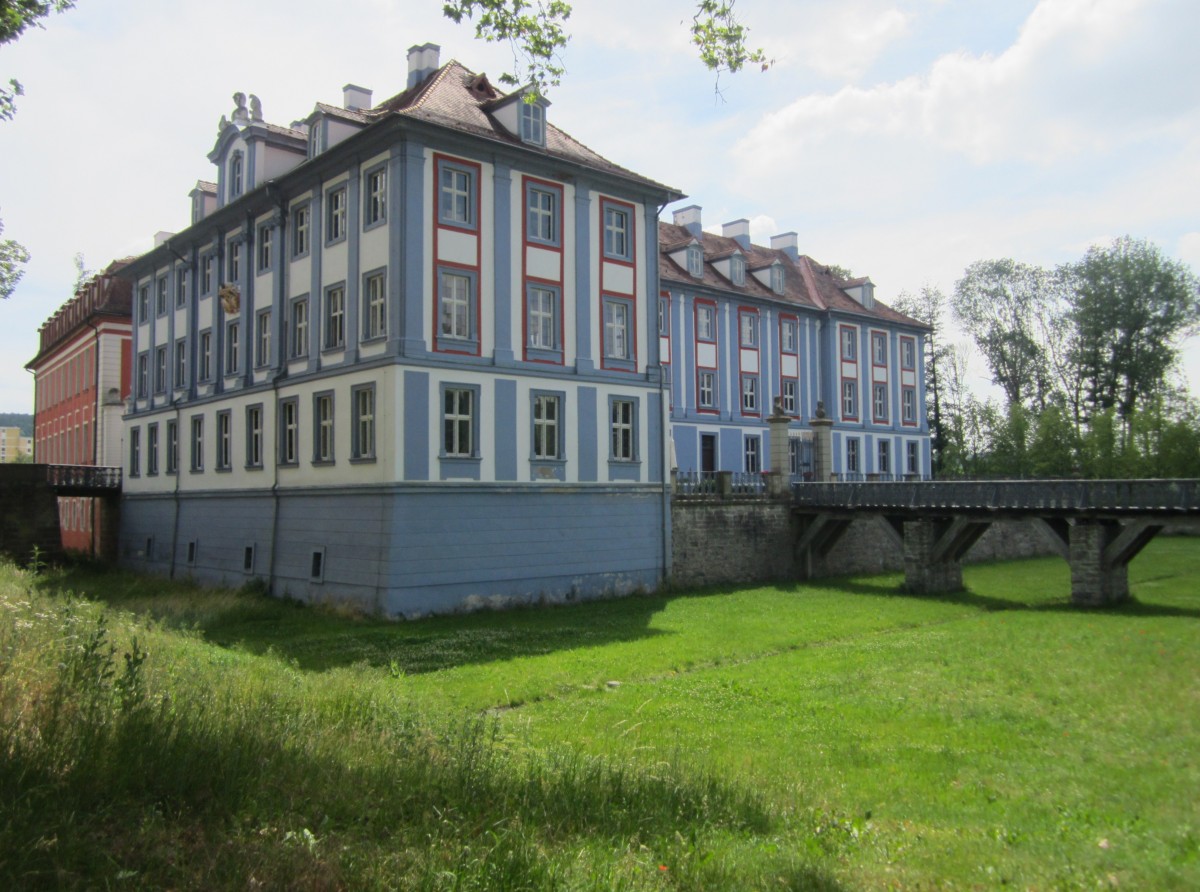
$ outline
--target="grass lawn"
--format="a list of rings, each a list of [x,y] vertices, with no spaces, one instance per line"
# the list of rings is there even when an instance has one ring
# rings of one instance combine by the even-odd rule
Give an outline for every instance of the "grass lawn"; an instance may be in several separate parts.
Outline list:
[[[1056,558],[966,568],[967,594],[937,598],[898,595],[899,576],[882,576],[392,623],[86,568],[30,576],[0,569],[0,743],[7,756],[0,773],[0,886],[150,888],[683,889],[1200,888],[1200,539],[1159,538],[1130,566],[1135,602],[1112,611],[1071,608],[1067,566]]]

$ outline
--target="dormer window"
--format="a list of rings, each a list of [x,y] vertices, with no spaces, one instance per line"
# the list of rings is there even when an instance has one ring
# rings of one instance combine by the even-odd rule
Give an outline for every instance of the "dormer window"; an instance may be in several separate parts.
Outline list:
[[[698,278],[702,276],[703,272],[703,255],[701,247],[697,244],[693,244],[688,246],[686,253],[686,261],[689,274]]]
[[[737,286],[744,286],[745,282],[745,259],[743,255],[739,254],[734,254],[730,259],[730,278],[733,284]]]
[[[242,194],[244,187],[244,160],[242,151],[237,151],[232,154],[229,166],[229,195],[231,199]]]
[[[314,120],[309,129],[308,138],[308,157],[312,158],[321,152],[321,143],[320,120]]]
[[[520,138],[525,142],[538,145],[545,145],[545,109],[541,104],[536,102],[522,102],[520,113]]]
[[[782,294],[784,290],[784,271],[781,264],[775,263],[770,269],[770,288],[777,294]]]

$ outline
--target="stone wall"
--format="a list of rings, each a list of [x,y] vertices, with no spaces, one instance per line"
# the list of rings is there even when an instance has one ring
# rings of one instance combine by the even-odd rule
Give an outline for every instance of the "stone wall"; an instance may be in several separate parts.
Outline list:
[[[46,483],[46,466],[32,464],[0,464],[0,554],[22,565],[30,560],[36,545],[42,560],[58,560],[63,556],[56,494]]]

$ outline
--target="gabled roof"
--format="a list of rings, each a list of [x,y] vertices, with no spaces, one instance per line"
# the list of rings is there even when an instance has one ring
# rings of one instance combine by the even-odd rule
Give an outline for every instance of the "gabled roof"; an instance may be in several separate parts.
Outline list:
[[[698,284],[735,294],[802,307],[874,317],[881,320],[922,328],[929,326],[894,310],[876,299],[872,308],[866,308],[843,290],[843,286],[864,283],[867,277],[843,283],[829,269],[803,254],[793,261],[785,250],[753,245],[744,249],[735,239],[706,232],[696,237],[685,227],[659,221],[659,260],[660,278],[674,282]],[[779,261],[784,271],[784,289],[781,295],[763,284],[753,275],[746,275],[744,285],[738,287],[713,267],[712,261],[730,257],[736,250],[745,256],[748,270],[762,270]],[[700,241],[704,252],[703,276],[695,278],[669,256],[693,241]]]

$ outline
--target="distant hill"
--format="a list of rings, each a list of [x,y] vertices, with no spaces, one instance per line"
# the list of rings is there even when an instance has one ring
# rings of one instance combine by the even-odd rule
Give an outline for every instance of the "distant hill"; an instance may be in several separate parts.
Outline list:
[[[0,427],[19,427],[22,436],[32,436],[33,428],[33,415],[21,413],[0,413]]]

